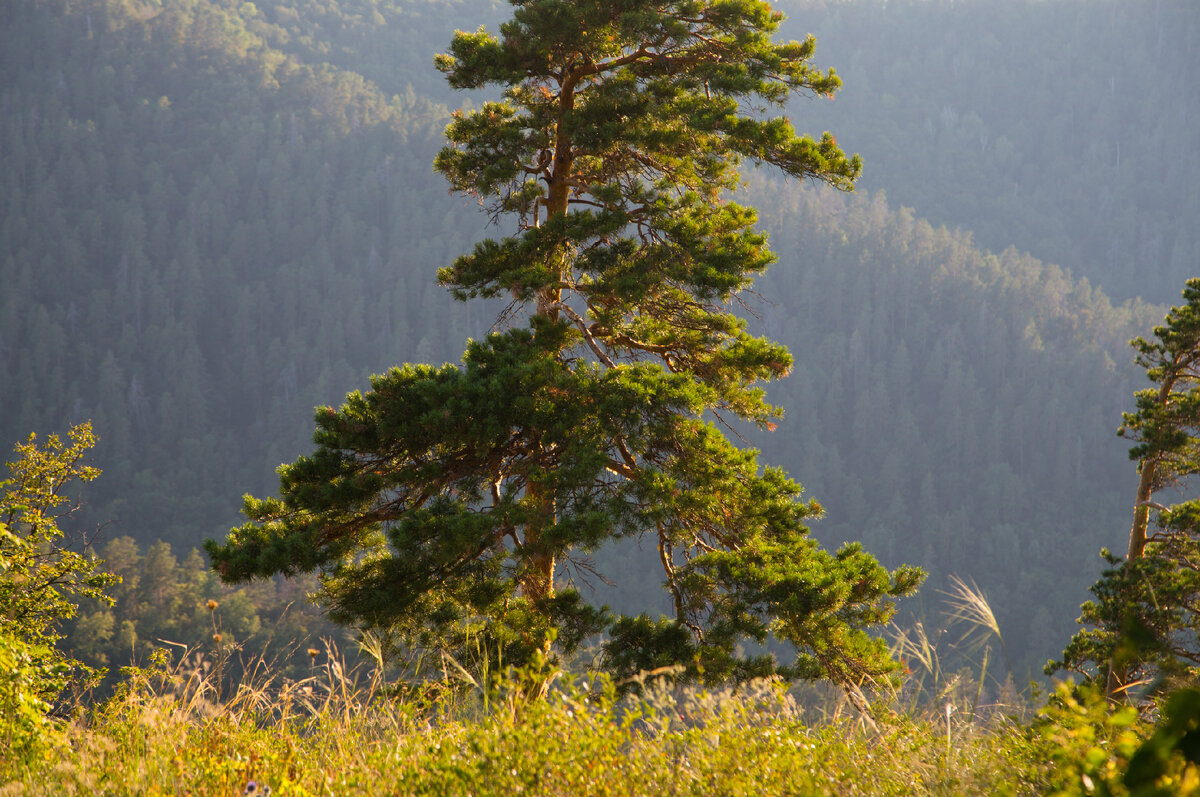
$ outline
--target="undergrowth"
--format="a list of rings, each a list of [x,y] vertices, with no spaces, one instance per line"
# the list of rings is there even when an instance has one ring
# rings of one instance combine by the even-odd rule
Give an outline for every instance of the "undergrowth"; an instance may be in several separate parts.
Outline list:
[[[226,795],[243,793],[248,783],[264,784],[280,795],[536,794],[540,795],[795,794],[873,795],[995,793],[999,774],[1008,770],[1001,740],[1012,734],[1003,721],[950,719],[950,724],[897,714],[882,713],[876,732],[851,716],[808,717],[781,683],[767,681],[718,692],[668,688],[663,682],[648,685],[640,696],[621,697],[610,679],[559,679],[543,701],[528,701],[519,687],[519,673],[485,688],[462,689],[447,679],[400,698],[368,671],[347,672],[334,651],[327,651],[309,679],[277,684],[260,668],[223,700],[218,698],[214,668],[192,658],[170,665],[164,655],[152,667],[131,672],[119,695],[65,725],[50,755],[29,764],[0,794]]]
[[[148,667],[127,669],[117,695],[95,706],[77,705],[69,715],[52,720],[36,755],[0,750],[0,795],[309,795],[1030,795],[1200,795],[1197,767],[1184,758],[1199,736],[1200,692],[1166,708],[1166,722],[1132,709],[1111,710],[1100,695],[1066,685],[1057,688],[1039,713],[1011,687],[1011,673],[1001,680],[987,673],[988,646],[975,673],[942,671],[942,635],[929,636],[920,625],[896,635],[895,652],[914,669],[901,693],[877,696],[870,719],[857,714],[829,692],[791,689],[776,680],[713,691],[671,686],[668,672],[649,673],[634,691],[605,677],[509,671],[473,675],[453,661],[442,662],[439,676],[416,682],[385,679],[381,656],[368,645],[366,663],[351,667],[331,645],[311,652],[309,677],[288,681],[267,663],[237,669],[241,679],[231,684],[225,665],[232,652],[219,646],[211,656],[160,650]],[[963,583],[957,597],[961,615],[969,614],[963,602],[983,597]],[[982,614],[983,627],[999,638],[999,628]]]

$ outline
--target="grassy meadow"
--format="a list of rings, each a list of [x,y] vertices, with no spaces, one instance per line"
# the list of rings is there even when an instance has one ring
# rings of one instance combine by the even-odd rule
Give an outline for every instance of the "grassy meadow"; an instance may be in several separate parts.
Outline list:
[[[834,690],[765,681],[711,691],[671,685],[669,673],[649,673],[640,684],[615,684],[605,677],[539,672],[478,673],[446,659],[420,682],[387,678],[376,647],[366,646],[354,665],[331,645],[307,650],[312,669],[306,678],[285,679],[264,659],[232,667],[242,652],[216,638],[210,651],[162,648],[147,666],[127,669],[113,698],[61,704],[36,741],[4,756],[1,795],[322,795],[891,795],[1200,794],[1195,768],[1173,758],[1151,791],[1129,790],[1121,780],[1136,749],[1152,733],[1154,716],[1128,708],[1110,712],[1100,697],[1063,685],[1047,698],[1014,689],[1010,674],[1000,681],[986,666],[996,637],[976,638],[979,666],[950,673],[941,668],[945,636],[931,638],[920,624],[894,634],[894,649],[912,671],[900,691],[876,693],[870,717],[860,714]],[[974,634],[990,632],[987,603],[964,584],[950,602],[951,618],[974,631],[955,639],[960,647]]]
[[[262,668],[227,695],[220,694],[215,668],[203,660],[131,673],[118,696],[66,724],[41,756],[3,794],[242,794],[250,784],[271,786],[272,794],[317,795],[497,794],[593,795],[668,794],[948,794],[1035,793],[1040,772],[1017,764],[1028,734],[995,710],[971,715],[951,704],[949,716],[884,712],[874,729],[833,702],[827,710],[805,709],[776,682],[712,692],[648,686],[642,696],[619,699],[611,682],[559,679],[541,701],[527,701],[517,684],[462,685],[451,680],[432,683],[423,693],[398,697],[368,672],[349,672],[326,650],[308,680],[279,684]]]

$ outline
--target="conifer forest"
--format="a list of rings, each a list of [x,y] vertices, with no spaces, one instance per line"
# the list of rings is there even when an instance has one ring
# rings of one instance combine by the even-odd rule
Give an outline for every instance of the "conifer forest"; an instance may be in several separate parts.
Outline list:
[[[1200,47],[1200,5],[1179,0],[8,0],[0,4],[0,447],[0,792],[7,794],[923,794],[1200,795]]]

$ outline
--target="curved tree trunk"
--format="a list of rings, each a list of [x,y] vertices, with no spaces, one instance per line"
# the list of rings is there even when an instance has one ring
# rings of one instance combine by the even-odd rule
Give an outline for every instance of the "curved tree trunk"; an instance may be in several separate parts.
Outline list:
[[[1150,509],[1158,468],[1158,460],[1153,458],[1142,459],[1140,466],[1140,474],[1134,506],[1134,518],[1130,533],[1126,558],[1127,562],[1142,558],[1147,544]],[[1105,689],[1107,699],[1111,702],[1123,699],[1124,693],[1128,685],[1128,668],[1117,662],[1114,657],[1109,663]],[[1176,379],[1173,375],[1167,375],[1156,398],[1159,406],[1165,405],[1174,387]]]

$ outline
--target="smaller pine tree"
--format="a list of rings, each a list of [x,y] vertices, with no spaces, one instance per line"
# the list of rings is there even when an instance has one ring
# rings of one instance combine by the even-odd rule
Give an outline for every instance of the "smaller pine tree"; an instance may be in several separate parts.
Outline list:
[[[1102,554],[1109,567],[1091,590],[1096,599],[1082,605],[1080,623],[1087,626],[1072,639],[1061,660],[1048,663],[1047,675],[1061,669],[1079,672],[1090,679],[1103,679],[1109,699],[1116,699],[1135,687],[1159,679],[1165,684],[1195,681],[1200,672],[1200,621],[1195,611],[1200,595],[1200,498],[1165,506],[1154,499],[1161,492],[1176,496],[1200,470],[1200,279],[1191,279],[1183,290],[1184,305],[1172,308],[1150,341],[1139,337],[1130,344],[1137,350],[1136,362],[1144,368],[1153,386],[1137,392],[1135,412],[1125,413],[1118,434],[1135,442],[1129,454],[1138,464],[1139,477],[1127,555],[1122,559],[1103,549]]]

